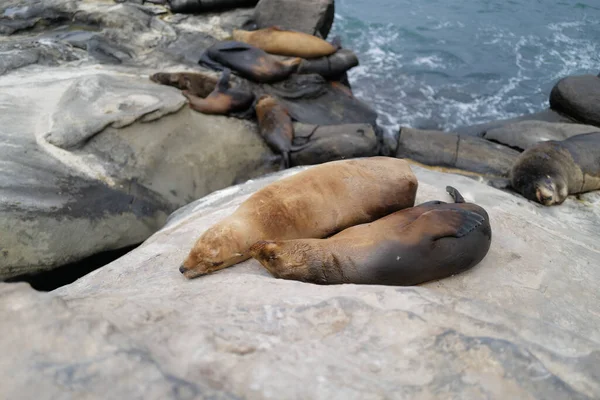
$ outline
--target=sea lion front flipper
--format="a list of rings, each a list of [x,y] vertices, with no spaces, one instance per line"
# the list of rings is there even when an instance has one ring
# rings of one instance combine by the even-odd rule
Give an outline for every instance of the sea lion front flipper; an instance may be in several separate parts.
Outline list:
[[[445,237],[454,237],[459,238],[466,235],[484,223],[484,217],[474,212],[461,209],[436,209],[424,213],[408,226],[411,235],[418,235],[415,237],[426,235],[431,237],[432,241]]]
[[[225,93],[229,88],[229,83],[231,72],[232,71],[228,68],[224,68],[222,73],[216,85],[218,89],[221,93]]]
[[[457,189],[451,186],[447,186],[446,189],[448,193],[453,199],[455,203],[465,203],[465,199]]]
[[[210,58],[206,51],[201,55],[201,56],[198,62],[199,65],[202,65],[208,68],[219,71],[223,70],[225,67],[221,64],[215,61]]]

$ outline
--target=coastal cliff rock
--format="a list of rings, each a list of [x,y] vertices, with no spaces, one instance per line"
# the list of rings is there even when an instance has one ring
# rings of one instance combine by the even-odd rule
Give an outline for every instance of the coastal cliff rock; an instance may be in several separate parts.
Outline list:
[[[285,29],[297,30],[302,32],[327,38],[329,32],[333,24],[335,11],[334,0],[304,0],[300,2],[293,0],[260,0],[256,6],[253,17],[253,20],[256,24],[258,28],[264,28],[272,26],[279,26]]]
[[[190,110],[179,90],[150,81],[149,76],[156,72],[197,71],[218,77],[218,73],[201,68],[198,61],[203,51],[213,44],[230,36],[233,29],[242,27],[255,12],[252,8],[196,14],[172,14],[166,6],[143,2],[118,3],[107,1],[38,0],[31,2],[8,0],[0,5],[0,140],[0,154],[3,164],[0,188],[0,279],[47,270],[102,252],[140,243],[162,226],[167,216],[175,209],[214,191],[279,169],[279,156],[271,151],[260,136],[254,120],[205,115]],[[309,74],[264,90],[277,91],[300,123],[334,125],[315,134],[315,143],[293,155],[293,164],[311,164],[355,156],[376,155],[378,150],[375,125],[376,113],[357,99],[332,87],[319,75]],[[308,13],[298,4],[303,24],[313,23],[322,30],[326,23],[326,8]],[[346,130],[335,125],[371,124],[371,128]],[[245,84],[243,79],[236,77],[231,80],[235,86]],[[340,134],[335,139],[328,131]]]
[[[0,284],[0,349],[2,353],[0,397],[48,399],[58,397],[152,399],[349,399],[480,398],[591,399],[600,397],[600,331],[600,295],[596,285],[600,278],[597,262],[599,253],[600,194],[592,193],[570,198],[560,207],[546,208],[465,177],[414,168],[419,181],[417,203],[436,199],[451,201],[444,188],[450,184],[488,211],[493,231],[491,250],[481,263],[467,272],[415,287],[355,285],[322,286],[275,279],[254,260],[193,280],[186,280],[177,269],[190,247],[204,230],[233,211],[248,196],[268,183],[306,168],[296,168],[219,191],[190,204],[171,215],[165,227],[132,252],[105,267],[49,294],[36,293],[24,284]]]
[[[551,108],[567,115],[583,123],[600,126],[600,77],[592,75],[568,76],[560,80],[551,91],[550,98],[550,104]]]

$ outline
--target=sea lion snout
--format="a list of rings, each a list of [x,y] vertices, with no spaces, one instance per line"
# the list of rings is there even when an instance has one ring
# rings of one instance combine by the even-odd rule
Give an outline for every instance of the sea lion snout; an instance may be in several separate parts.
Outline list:
[[[187,268],[183,265],[182,264],[179,268],[180,273],[184,274],[187,270]]]

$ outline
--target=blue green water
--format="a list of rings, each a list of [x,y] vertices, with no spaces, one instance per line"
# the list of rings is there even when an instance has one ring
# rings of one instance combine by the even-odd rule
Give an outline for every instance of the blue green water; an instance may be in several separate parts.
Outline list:
[[[350,79],[355,95],[374,106],[379,113],[379,124],[389,129],[397,129],[399,125],[425,128],[449,130],[454,127],[516,116],[541,110],[547,107],[550,90],[557,80],[567,75],[600,72],[600,0],[568,1],[526,0],[336,0],[336,18],[330,37],[341,35],[344,46],[357,52],[361,64],[350,72]]]

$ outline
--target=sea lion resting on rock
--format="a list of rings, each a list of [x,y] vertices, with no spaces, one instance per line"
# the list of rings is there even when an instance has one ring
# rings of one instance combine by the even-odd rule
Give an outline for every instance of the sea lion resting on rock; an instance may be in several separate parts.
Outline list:
[[[292,120],[287,110],[273,97],[269,95],[262,95],[257,102],[255,108],[260,133],[263,138],[269,147],[275,152],[282,155],[281,169],[290,168],[290,152],[298,151],[308,146],[308,143],[301,146],[295,146],[292,144],[294,137],[294,130]]]
[[[189,101],[190,108],[206,114],[228,115],[234,113],[241,112],[250,108],[255,98],[254,94],[241,90],[229,89],[230,70],[225,68],[214,90],[205,98],[198,97],[185,90],[182,93]]]
[[[183,72],[173,73],[159,72],[150,76],[150,80],[156,83],[172,86],[182,90],[186,90],[192,95],[204,98],[208,96],[216,87],[218,82],[217,78],[201,73]]]
[[[296,71],[302,60],[301,58],[297,58],[281,61],[270,55],[258,48],[245,43],[234,41],[223,41],[215,44],[207,49],[200,58],[199,63],[216,70],[222,70],[229,67],[243,77],[259,83],[271,83],[284,80],[291,74]]]
[[[335,80],[340,78],[349,70],[359,65],[359,61],[356,55],[351,50],[341,49],[329,56],[315,59],[302,60],[298,69],[298,74],[309,74],[316,73],[329,80]]]
[[[186,278],[192,278],[219,270],[248,259],[250,246],[261,240],[281,240],[301,238],[322,238],[353,225],[369,222],[388,214],[414,205],[418,182],[408,163],[404,160],[388,157],[372,157],[368,158],[336,161],[318,165],[273,183],[256,192],[240,205],[233,214],[211,227],[198,239],[180,269]]]
[[[488,252],[491,242],[491,229],[488,215],[484,209],[472,203],[466,203],[456,189],[448,187],[449,192],[456,201],[450,204],[439,201],[433,201],[393,213],[373,222],[351,227],[327,239],[307,239],[257,242],[250,249],[250,254],[257,259],[274,277],[321,284],[339,284],[343,283],[397,285],[413,285],[449,276],[466,270],[478,264]]]
[[[541,142],[523,152],[516,161],[511,171],[511,186],[528,199],[535,201],[547,206],[563,203],[569,194],[582,193],[600,189],[600,132],[595,132],[574,136],[562,141],[549,141]]]
[[[328,56],[336,52],[340,47],[340,40],[337,36],[332,44],[313,35],[296,31],[284,30],[277,27],[271,27],[252,31],[234,29],[232,33],[233,40],[246,43],[261,49],[269,53],[283,56],[298,57],[309,59]]]

